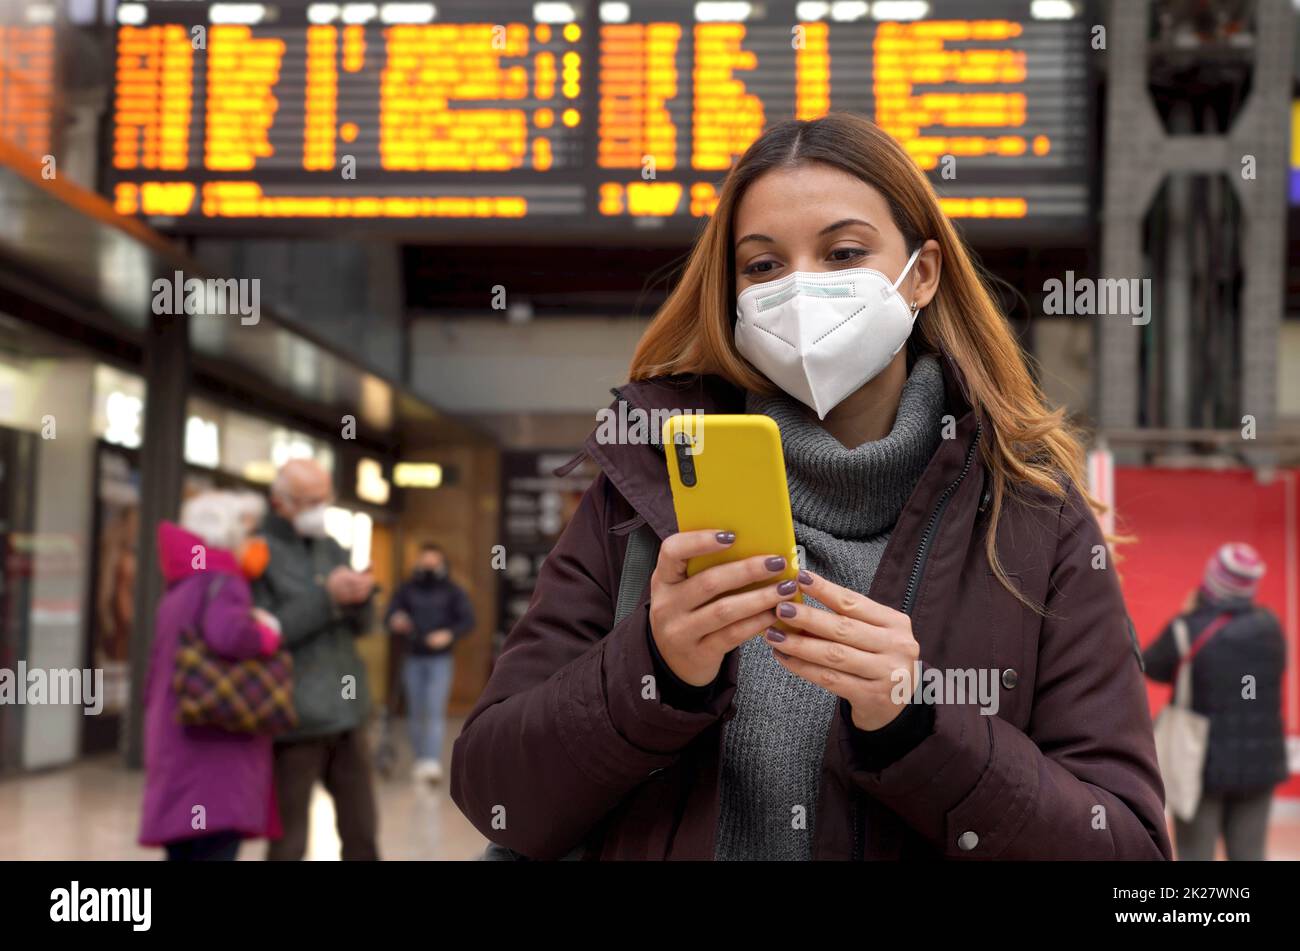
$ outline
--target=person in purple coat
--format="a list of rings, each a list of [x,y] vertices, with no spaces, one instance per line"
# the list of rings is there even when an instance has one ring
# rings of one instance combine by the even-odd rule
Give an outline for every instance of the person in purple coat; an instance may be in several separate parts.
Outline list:
[[[177,719],[177,699],[171,683],[181,631],[194,625],[214,652],[236,660],[275,653],[280,641],[276,618],[252,605],[250,589],[236,553],[244,547],[254,518],[246,497],[226,492],[205,492],[188,500],[182,508],[181,525],[162,521],[158,529],[159,560],[168,587],[158,606],[145,698],[145,786],[139,843],[165,847],[168,860],[234,860],[242,838],[274,837],[278,826],[272,783],[272,737],[238,734],[207,726],[182,726]]]

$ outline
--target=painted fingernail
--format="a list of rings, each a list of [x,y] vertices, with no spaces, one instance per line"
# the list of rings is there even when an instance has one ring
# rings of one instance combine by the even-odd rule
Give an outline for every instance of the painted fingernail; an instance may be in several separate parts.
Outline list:
[[[716,533],[715,538],[720,544],[727,545],[734,543],[736,536],[734,532],[727,531],[724,531]]]
[[[779,643],[786,640],[786,635],[782,632],[775,628],[768,628],[766,631],[766,637],[770,642]]]
[[[766,559],[765,564],[767,569],[774,572],[783,570],[786,565],[785,559],[780,556],[774,556]]]
[[[789,602],[783,602],[777,606],[777,613],[780,617],[787,618],[792,618],[796,616],[797,612],[795,605]]]
[[[813,583],[813,576],[808,572],[804,570],[800,570],[798,574],[798,583],[805,585],[809,585]]]
[[[795,593],[798,587],[795,581],[791,580],[786,580],[777,585],[778,594],[782,596],[788,596]]]

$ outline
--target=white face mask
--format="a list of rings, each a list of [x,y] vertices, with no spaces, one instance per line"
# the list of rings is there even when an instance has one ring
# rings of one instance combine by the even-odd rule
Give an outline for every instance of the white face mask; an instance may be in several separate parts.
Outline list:
[[[796,272],[779,280],[748,287],[738,295],[735,339],[738,350],[764,375],[791,396],[810,406],[822,420],[835,406],[885,369],[909,338],[916,315],[897,290],[921,252],[919,247],[911,256],[899,277],[893,282],[876,270],[863,267],[827,272]]]
[[[326,533],[325,525],[326,521],[326,505],[317,505],[299,512],[293,518],[292,523],[296,532],[304,537],[317,538],[323,537]]]

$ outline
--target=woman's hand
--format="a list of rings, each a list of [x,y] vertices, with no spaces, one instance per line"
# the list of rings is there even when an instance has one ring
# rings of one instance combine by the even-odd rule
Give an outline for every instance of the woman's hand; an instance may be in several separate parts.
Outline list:
[[[688,559],[722,551],[734,544],[735,536],[731,533],[706,530],[673,534],[663,541],[650,583],[650,624],[657,649],[672,672],[688,685],[704,686],[716,679],[726,653],[776,623],[775,606],[797,594],[798,587],[792,579],[743,593],[728,593],[771,577],[787,569],[784,556],[757,556],[734,562],[716,565],[688,578],[686,568]]]
[[[782,604],[777,613],[782,622],[804,633],[769,632],[768,639],[778,661],[790,672],[848,701],[851,707],[853,724],[863,731],[878,730],[894,720],[912,697],[914,666],[919,656],[919,646],[913,636],[909,616],[803,570],[799,574],[799,588],[831,610],[823,611],[805,604]],[[903,703],[895,703],[895,695],[901,696]]]

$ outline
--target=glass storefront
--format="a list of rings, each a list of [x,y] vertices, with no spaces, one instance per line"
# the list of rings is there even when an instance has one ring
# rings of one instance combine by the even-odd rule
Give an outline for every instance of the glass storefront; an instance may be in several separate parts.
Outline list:
[[[130,647],[138,613],[135,601],[140,530],[140,453],[148,391],[142,377],[0,314],[0,668],[91,669],[103,671],[102,712],[85,717],[80,707],[0,705],[0,773],[61,764],[88,754],[118,749],[130,695]],[[279,466],[290,458],[313,457],[332,473],[337,463],[332,447],[310,435],[199,396],[188,400],[184,447],[184,497],[213,487],[265,491]],[[366,512],[345,502],[329,509],[326,529],[351,552],[355,568],[369,567],[377,508]]]
[[[36,435],[3,425],[0,429],[0,669],[15,670],[19,659],[26,656],[29,624],[31,578],[33,570],[31,503],[35,474]],[[20,764],[22,722],[16,707],[0,703],[0,774],[16,769]],[[8,367],[0,367],[0,372],[8,371]]]
[[[96,443],[93,415],[96,361],[74,345],[52,339],[0,314],[0,455],[4,455],[0,497],[3,514],[3,629],[0,633],[4,664],[7,669],[74,670],[84,668],[90,591]],[[33,769],[67,762],[78,755],[86,718],[79,706],[42,704],[0,706],[0,769]]]

